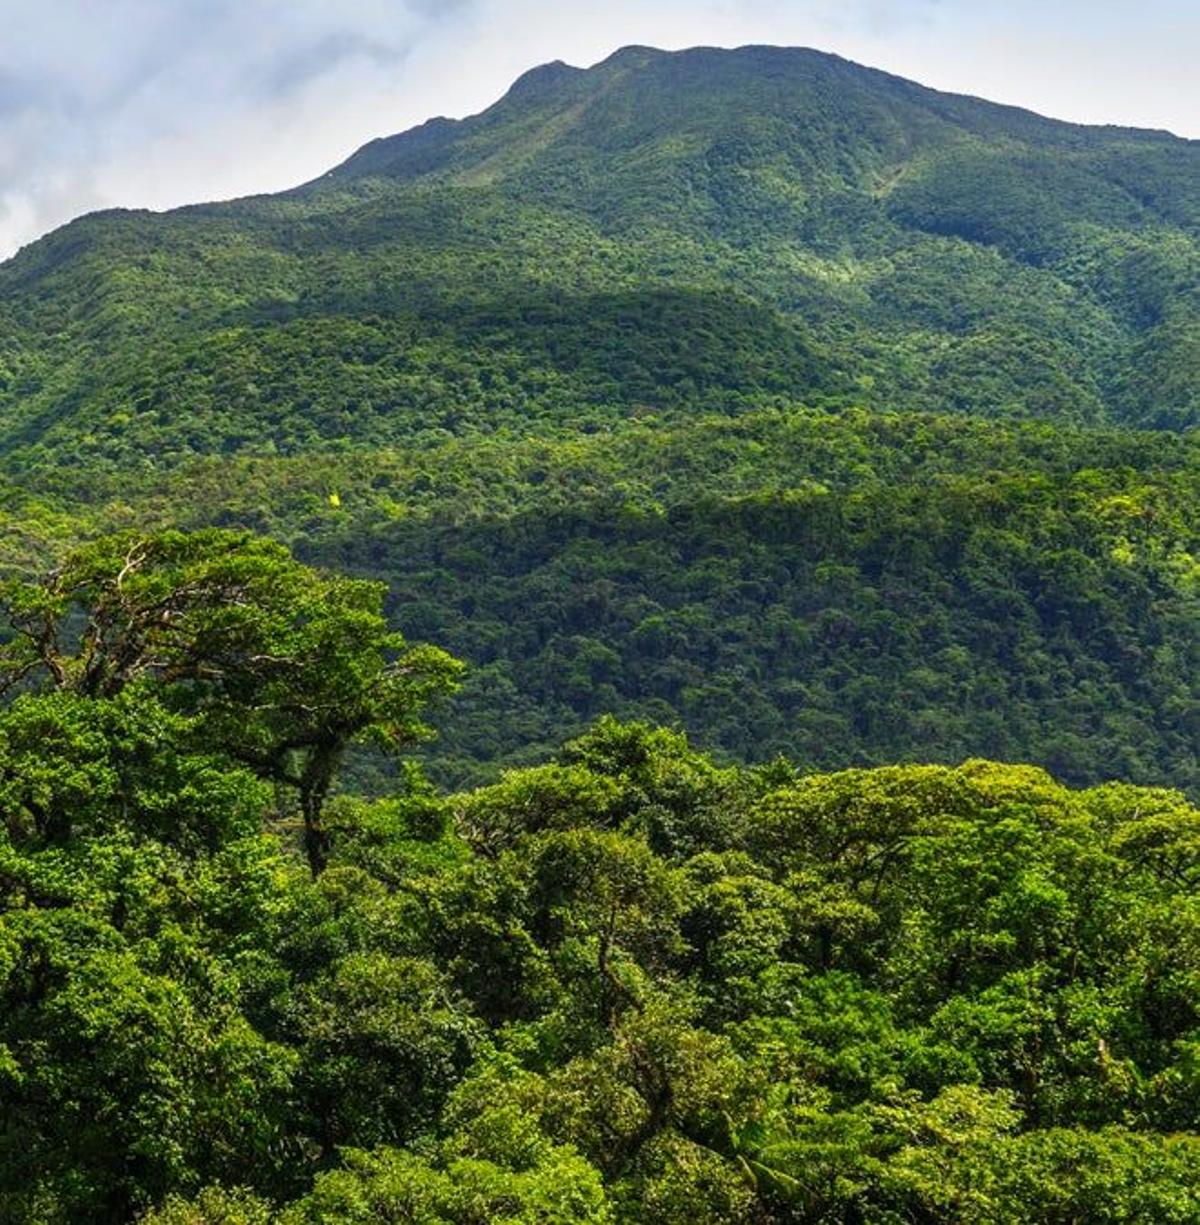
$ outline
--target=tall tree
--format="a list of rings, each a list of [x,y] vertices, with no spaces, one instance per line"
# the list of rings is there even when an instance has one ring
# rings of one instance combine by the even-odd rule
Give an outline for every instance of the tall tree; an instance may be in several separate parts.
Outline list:
[[[284,546],[243,533],[209,530],[195,533],[129,534],[107,537],[84,546],[39,582],[10,581],[1,592],[12,634],[0,655],[0,669],[8,688],[43,684],[96,699],[114,698],[137,686],[155,686],[168,706],[199,717],[197,725],[209,748],[216,746],[263,777],[296,789],[304,824],[305,851],[314,876],[325,869],[330,839],[322,818],[324,803],[350,744],[367,739],[389,753],[430,734],[419,714],[432,698],[454,691],[462,666],[442,650],[410,645],[386,624],[382,584],[324,575],[295,560]]]

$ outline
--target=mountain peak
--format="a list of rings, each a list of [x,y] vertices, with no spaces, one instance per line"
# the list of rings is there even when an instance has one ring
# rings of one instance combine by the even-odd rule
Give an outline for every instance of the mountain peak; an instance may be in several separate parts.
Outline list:
[[[461,121],[427,125],[368,145],[321,180],[335,183],[366,177],[408,180],[434,175],[477,186],[529,176],[560,191],[589,190],[593,203],[612,191],[614,168],[638,192],[672,193],[685,180],[711,175],[713,160],[744,166],[738,190],[746,188],[745,167],[773,165],[795,178],[792,202],[805,194],[814,180],[841,181],[849,190],[868,193],[928,152],[944,155],[982,147],[1078,148],[1104,138],[1100,130],[1060,123],[1015,108],[941,92],[817,49],[753,45],[730,49],[699,47],[674,52],[630,44],[587,69],[557,60],[526,71],[499,101],[480,114]],[[1163,140],[1142,132],[1128,135],[1137,140]],[[611,161],[616,150],[624,150],[625,160]]]
[[[516,80],[505,95],[506,99],[538,98],[552,93],[562,86],[585,75],[585,70],[568,64],[561,60],[556,60],[528,70]]]
[[[641,65],[656,59],[665,58],[675,53],[644,45],[632,44],[618,49],[599,63],[597,67],[611,65],[616,66]]]

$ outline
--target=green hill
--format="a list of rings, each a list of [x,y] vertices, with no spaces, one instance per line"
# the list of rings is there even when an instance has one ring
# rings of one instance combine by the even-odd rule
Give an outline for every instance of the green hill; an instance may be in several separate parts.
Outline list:
[[[685,725],[701,744],[747,762],[785,755],[812,766],[960,760],[974,753],[1043,764],[1073,783],[1115,778],[1200,790],[1200,690],[1200,437],[932,416],[771,410],[678,423],[648,420],[570,438],[459,438],[431,446],[291,458],[217,457],[149,477],[93,476],[89,502],[68,512],[96,527],[241,525],[286,540],[308,560],[389,582],[391,615],[408,634],[444,645],[471,664],[461,697],[440,716],[430,766],[441,779],[458,782],[492,778],[500,765],[534,762],[601,712]]]
[[[441,121],[367,146],[338,169],[296,192],[155,214],[119,212],[88,216],[24,250],[0,271],[0,318],[5,322],[0,445],[22,465],[52,464],[67,454],[118,463],[169,462],[191,454],[389,443],[446,430],[534,429],[645,412],[735,412],[779,397],[880,407],[1176,426],[1195,424],[1200,216],[1200,145],[1155,132],[1082,127],[932,90],[816,52],[765,48],[668,54],[633,47],[584,72],[553,64],[527,75],[493,108],[466,122]]]
[[[464,655],[474,678],[444,724],[437,769],[458,780],[536,756],[602,711],[683,723],[703,746],[754,760],[780,752],[830,768],[903,759],[955,761],[974,752],[1040,762],[1078,784],[1110,776],[1196,787],[1197,467],[1193,428],[1200,415],[1200,144],[1155,132],[1076,126],[933,90],[817,52],[768,48],[670,53],[630,47],[587,71],[554,64],[529,72],[489,111],[372,142],[332,172],[292,192],[164,213],[108,212],[79,219],[0,265],[0,469],[11,483],[9,556],[32,558],[77,535],[128,524],[243,525],[286,538],[305,558],[389,579],[397,623]]]

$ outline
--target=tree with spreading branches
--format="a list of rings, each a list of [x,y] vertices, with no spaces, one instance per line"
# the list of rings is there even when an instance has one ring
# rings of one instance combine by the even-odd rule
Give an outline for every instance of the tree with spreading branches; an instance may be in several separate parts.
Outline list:
[[[328,862],[330,837],[321,813],[349,746],[365,740],[390,753],[431,734],[419,716],[430,701],[455,690],[462,665],[434,646],[411,645],[386,623],[383,584],[323,574],[295,560],[283,545],[240,532],[208,530],[111,536],[86,544],[39,581],[11,580],[0,591],[10,631],[0,654],[0,675],[8,691],[43,687],[103,701],[148,688],[169,708],[192,717],[205,748],[218,749],[260,776],[296,790],[304,826],[305,853],[315,876]]]

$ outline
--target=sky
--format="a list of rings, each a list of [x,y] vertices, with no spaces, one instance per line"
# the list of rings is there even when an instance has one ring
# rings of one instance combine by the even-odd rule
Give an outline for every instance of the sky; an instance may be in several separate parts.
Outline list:
[[[524,70],[556,58],[584,67],[631,43],[672,48],[759,43],[816,47],[941,88],[1020,105],[1063,119],[1159,128],[1200,139],[1200,3],[1191,0],[547,0],[0,0],[0,258],[79,213],[112,206],[156,208],[282,189],[315,177],[375,136],[394,134],[437,114],[458,117],[486,108]]]

